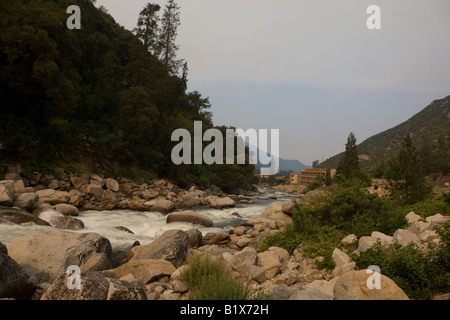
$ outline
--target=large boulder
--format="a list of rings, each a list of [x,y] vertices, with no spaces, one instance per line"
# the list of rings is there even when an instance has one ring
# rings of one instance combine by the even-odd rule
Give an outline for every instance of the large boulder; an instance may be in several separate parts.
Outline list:
[[[38,231],[16,239],[7,244],[8,251],[10,255],[23,269],[27,275],[39,282],[50,282],[66,270],[69,266],[74,265],[81,267],[94,255],[98,253],[105,253],[110,259],[112,252],[111,244],[109,240],[95,233],[77,233],[62,231]]]
[[[139,260],[132,260],[115,269],[114,270],[115,275],[120,278],[130,274],[136,279],[141,281],[146,284],[156,281],[163,277],[167,276],[169,277],[175,272],[176,268],[168,261],[156,259],[143,259]]]
[[[341,266],[348,263],[351,263],[351,260],[349,256],[339,249],[337,248],[335,248],[332,254],[332,258],[337,266]]]
[[[269,205],[259,217],[260,218],[276,221],[277,227],[282,228],[292,224],[291,211],[294,207],[293,202],[285,202],[279,201],[281,202],[274,202]]]
[[[0,206],[12,206],[14,201],[15,193],[14,181],[12,180],[2,180],[4,181],[0,181]]]
[[[204,199],[204,203],[213,208],[218,209],[233,207],[235,206],[235,201],[229,197],[224,197],[210,196]]]
[[[6,221],[11,223],[18,224],[33,223],[37,225],[50,226],[50,224],[42,219],[23,210],[18,208],[0,207],[0,221]]]
[[[185,261],[187,252],[189,245],[189,237],[186,232],[179,230],[171,230],[167,231],[149,245],[141,246],[136,248],[136,253],[133,257],[132,260],[147,259],[161,259],[169,261],[174,265],[179,265]]]
[[[142,286],[136,282],[130,283],[105,274],[100,272],[84,272],[82,271],[79,276],[80,285],[80,289],[70,289],[67,284],[68,281],[72,280],[74,276],[66,273],[61,273],[42,295],[41,300],[146,300],[146,294]]]
[[[414,213],[415,212],[409,212],[405,217],[408,223],[412,224],[420,221],[424,221],[424,219],[420,216]]]
[[[354,234],[350,234],[341,240],[341,243],[342,245],[345,250],[352,250],[356,249],[357,243],[357,236]]]
[[[175,204],[170,200],[162,199],[153,199],[155,200],[151,200],[144,203],[144,207],[151,211],[156,212],[167,213],[171,211],[175,208]]]
[[[53,209],[47,209],[39,214],[39,218],[48,222],[52,226],[59,229],[68,230],[80,230],[84,229],[84,223],[80,220],[76,218],[69,216],[65,216],[58,212]]]
[[[30,211],[34,208],[34,206],[38,199],[38,195],[36,193],[32,192],[33,193],[24,193],[16,194],[14,200],[14,207],[17,207],[25,210]]]
[[[78,216],[79,214],[79,210],[74,206],[67,204],[58,204],[54,206],[54,208],[55,210],[65,216]]]
[[[265,272],[268,279],[271,279],[280,272],[282,264],[281,263],[277,252],[275,251],[264,251],[266,252],[258,253],[257,256],[257,265],[261,267]]]
[[[188,210],[190,211],[174,212],[172,213],[167,216],[166,223],[181,222],[185,222],[203,226],[206,227],[212,227],[213,225],[213,221],[209,218],[199,213],[192,211]]]
[[[90,196],[93,197],[94,197],[98,200],[100,200],[102,198],[104,191],[102,187],[97,184],[94,184],[90,183],[86,188],[85,193]]]
[[[427,223],[431,223],[431,228],[443,226],[450,218],[450,217],[447,216],[445,217],[440,214],[435,214],[437,215],[430,216],[425,219],[425,220]]]
[[[28,299],[32,296],[35,291],[36,287],[30,280],[28,276],[24,273],[22,269],[8,254],[7,247],[0,242],[0,299],[5,298],[24,299]]]
[[[372,270],[360,270],[358,271],[353,271],[343,274],[335,284],[333,291],[335,300],[409,300],[409,299],[402,289],[396,285],[394,281],[383,275],[377,274],[380,278],[379,279],[380,289],[368,285],[373,284],[372,279],[368,278],[372,276],[376,276]]]
[[[118,192],[119,190],[119,184],[115,179],[109,178],[107,179],[105,179],[104,182],[107,189],[112,191],[114,192]]]
[[[419,236],[409,231],[402,229],[398,229],[393,235],[393,241],[403,246],[406,246],[412,243],[419,243],[420,241]]]
[[[62,191],[57,191],[53,189],[43,189],[45,190],[40,190],[36,192],[39,198],[38,202],[41,203],[47,203],[52,205],[56,205],[62,203],[67,203],[69,202],[71,197],[70,196],[68,192]]]

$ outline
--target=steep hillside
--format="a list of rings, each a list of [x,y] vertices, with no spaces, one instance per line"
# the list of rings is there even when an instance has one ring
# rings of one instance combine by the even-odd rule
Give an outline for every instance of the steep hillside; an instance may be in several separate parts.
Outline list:
[[[403,123],[393,128],[373,136],[367,139],[358,145],[358,151],[361,167],[371,173],[384,168],[388,160],[400,150],[401,143],[405,136],[409,134],[421,153],[425,168],[428,174],[440,171],[448,171],[448,168],[450,160],[448,152],[450,148],[450,95],[446,98],[434,101],[421,111]],[[320,164],[320,167],[329,167],[336,168],[344,153],[341,153],[326,160]]]

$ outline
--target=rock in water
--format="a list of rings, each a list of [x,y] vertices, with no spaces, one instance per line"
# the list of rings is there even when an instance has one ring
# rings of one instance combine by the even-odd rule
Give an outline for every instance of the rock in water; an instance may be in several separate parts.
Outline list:
[[[8,254],[7,248],[0,242],[0,299],[5,298],[24,299],[28,299],[32,296],[36,289],[34,284],[30,280],[28,276],[24,273],[22,269]]]
[[[7,244],[8,251],[10,255],[23,269],[28,276],[33,277],[39,282],[51,282],[71,265],[75,265],[81,267],[94,255],[98,253],[105,253],[109,259],[112,253],[111,244],[109,240],[95,233],[77,233],[62,231],[38,231],[14,240]]]
[[[179,265],[185,261],[186,255],[189,245],[189,237],[187,233],[183,231],[179,230],[168,230],[161,236],[150,244],[145,246],[137,247],[138,250],[132,259],[134,260],[143,259],[161,259],[166,260],[170,262],[174,265]]]
[[[205,227],[212,227],[213,225],[213,221],[209,218],[204,216],[199,213],[192,211],[188,211],[176,212],[172,213],[167,216],[166,223],[181,222],[185,222],[204,226]]]
[[[18,224],[22,224],[31,222],[37,225],[47,226],[51,226],[48,222],[41,219],[36,216],[29,213],[23,210],[18,208],[0,207],[0,221],[3,220],[13,223]]]

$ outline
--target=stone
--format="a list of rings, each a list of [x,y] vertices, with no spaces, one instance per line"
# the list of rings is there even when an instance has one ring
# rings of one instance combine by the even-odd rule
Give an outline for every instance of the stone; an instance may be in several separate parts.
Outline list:
[[[424,221],[424,219],[420,216],[414,213],[415,212],[409,212],[405,217],[408,223],[412,224],[420,221]]]
[[[75,207],[71,205],[67,204],[58,204],[54,206],[54,208],[55,210],[65,216],[78,216],[79,214],[79,210]]]
[[[209,218],[197,212],[188,210],[189,211],[175,212],[174,212],[168,215],[166,219],[166,223],[181,222],[185,222],[203,226],[206,227],[212,227],[213,225],[213,221]]]
[[[95,233],[77,233],[62,231],[49,231],[37,231],[16,239],[7,244],[8,251],[10,255],[23,269],[27,275],[38,280],[37,282],[51,282],[63,272],[65,272],[68,266],[74,265],[82,267],[92,256],[98,253],[105,253],[110,259],[112,252],[111,243],[105,238]]]
[[[5,206],[10,207],[13,205],[15,194],[14,181],[12,180],[3,180],[1,181],[0,182],[0,206]]]
[[[170,277],[170,280],[173,281],[177,280],[181,280],[181,276],[184,271],[190,266],[187,265],[183,265],[174,271]]]
[[[114,192],[118,192],[120,189],[119,183],[114,179],[110,178],[106,179],[105,178],[104,182],[107,189],[110,190]]]
[[[98,185],[90,183],[86,188],[85,192],[87,195],[95,197],[98,201],[99,200],[102,198],[104,191],[102,187]]]
[[[332,254],[332,258],[337,266],[340,266],[351,262],[351,260],[349,256],[339,249],[337,248],[335,248]]]
[[[185,261],[187,250],[189,246],[189,238],[186,232],[179,230],[169,230],[155,240],[149,245],[137,247],[139,249],[136,253],[132,259],[134,260],[141,259],[161,259],[166,260],[170,262],[175,265],[181,264]]]
[[[23,210],[18,208],[0,207],[0,221],[5,221],[19,225],[29,223],[33,223],[37,225],[50,226],[50,224],[42,219]]]
[[[197,229],[190,229],[184,232],[188,233],[187,234],[189,238],[189,248],[198,248],[200,245],[201,247],[203,237],[202,233]]]
[[[34,284],[24,272],[17,262],[12,259],[8,254],[6,246],[0,242],[0,299],[8,298],[12,298],[20,300],[26,300],[30,298],[34,293],[36,289]]]
[[[432,242],[432,241],[440,239],[440,237],[435,230],[426,230],[419,235],[419,239],[424,242]]]
[[[354,234],[350,234],[341,240],[341,243],[344,249],[349,251],[352,250],[356,249],[357,241],[357,236]]]
[[[261,267],[265,272],[268,279],[272,279],[276,274],[278,274],[281,269],[281,263],[278,256],[277,252],[273,251],[264,251],[266,252],[258,253],[257,256],[257,265]]]
[[[14,204],[13,202],[14,207],[17,207],[28,211],[32,211],[38,199],[38,195],[37,194],[33,192],[34,193],[26,193],[16,194],[14,198]]]
[[[266,275],[264,270],[260,267],[253,265],[251,265],[250,268],[250,280],[253,280],[259,283],[263,283],[268,279]]]
[[[101,252],[102,253],[97,253],[92,256],[82,265],[81,269],[82,271],[91,272],[107,270],[111,268],[112,264],[111,260],[105,253]]]
[[[443,226],[444,225],[447,220],[448,222],[449,217],[445,217],[440,214],[435,214],[437,215],[430,216],[425,219],[426,222],[431,223],[431,228]]]
[[[57,276],[57,277],[50,287],[43,293],[41,300],[146,300],[147,297],[143,287],[136,282],[131,283],[111,277],[99,272],[86,272],[82,271],[79,278],[80,280],[80,289],[69,289],[67,285],[69,275],[67,273],[63,273]]]
[[[273,279],[273,283],[276,284],[285,284],[289,286],[293,285],[294,284],[298,281],[299,276],[298,271],[294,270],[288,270],[284,272],[275,276]]]
[[[78,207],[81,205],[83,198],[83,193],[80,192],[80,191],[73,189],[69,191],[70,200],[69,198],[69,204],[73,206]]]
[[[431,225],[432,226],[431,222],[430,222],[419,221],[414,223],[406,229],[408,231],[418,236],[419,235],[425,231],[427,230],[431,230],[432,229]]]
[[[75,189],[79,189],[84,185],[90,184],[89,183],[89,179],[88,179],[85,177],[70,177],[69,179],[72,185]]]
[[[223,198],[215,196],[210,196],[204,199],[204,200],[208,206],[213,207],[211,208],[221,209],[225,208],[234,207],[235,205],[235,201],[229,197],[223,197]]]
[[[360,238],[358,244],[358,252],[364,252],[368,250],[374,246],[378,240],[377,238],[369,236],[364,236]]]
[[[269,205],[259,217],[260,218],[271,220],[275,220],[279,228],[283,228],[291,224],[292,224],[292,219],[290,215],[286,214],[283,210],[283,206],[287,206],[286,205],[286,202],[279,201],[281,202],[274,202]],[[291,203],[292,202],[287,202],[287,203]]]
[[[214,233],[214,235],[208,240],[208,244],[211,245],[215,245],[213,244],[220,245],[225,245],[231,241],[229,234],[225,232],[216,232],[218,233]]]
[[[123,226],[118,226],[114,227],[114,229],[125,232],[130,234],[134,234],[131,230]]]
[[[403,229],[399,229],[394,233],[393,237],[393,241],[403,246],[406,246],[412,243],[419,243],[420,241],[419,236],[409,231]]]
[[[291,288],[284,284],[279,284],[281,285],[277,285],[272,292],[272,298],[275,300],[288,300],[290,296],[296,292],[296,290],[292,288]]]
[[[356,266],[356,263],[354,262],[350,262],[337,266],[333,269],[332,274],[334,277],[338,277],[342,275],[347,272],[353,271]]]
[[[270,247],[269,247],[268,251],[271,252],[275,252],[277,255],[281,264],[288,261],[290,257],[290,256],[287,250],[274,246]]]
[[[179,280],[174,280],[172,283],[172,287],[174,292],[177,293],[184,293],[188,291],[188,290],[187,286],[181,281]]]
[[[373,231],[375,232],[372,232],[371,237],[373,237],[379,240],[380,240],[381,244],[384,249],[390,249],[390,247],[393,243],[393,237],[387,235],[383,233],[377,231]]]
[[[39,198],[38,202],[41,203],[48,203],[52,205],[54,205],[62,203],[68,203],[70,199],[70,196],[68,192],[62,191],[57,191],[53,189],[43,189],[45,190],[40,190],[36,192]]]
[[[67,216],[54,216],[49,222],[53,227],[64,230],[83,230],[84,228],[84,223],[79,219]]]
[[[333,297],[330,295],[318,290],[299,290],[290,295],[288,300],[333,300]]]
[[[240,236],[244,235],[246,231],[246,227],[244,226],[238,226],[240,227],[236,227],[230,231],[230,234],[235,234],[236,236]]]
[[[242,236],[237,242],[236,244],[239,248],[243,248],[247,246],[252,240],[252,239],[246,236]]]
[[[305,291],[306,290],[317,290],[325,293],[334,298],[334,287],[336,283],[339,279],[341,277],[336,277],[332,279],[327,281],[328,280],[315,280],[312,282],[304,286]]]
[[[248,268],[256,263],[257,259],[257,253],[255,249],[253,248],[248,247],[234,254],[232,260],[232,267],[235,269],[240,268],[238,267],[244,266],[248,267]]]
[[[151,200],[144,203],[144,206],[148,209],[153,212],[156,212],[167,213],[171,211],[175,208],[175,205],[172,201],[164,199],[153,199],[155,200]]]
[[[169,278],[176,269],[170,262],[164,260],[156,259],[141,259],[137,260],[133,259],[113,270],[114,274],[118,277],[122,277],[128,274],[132,274],[134,278],[139,280],[146,284],[156,281],[163,277],[168,276]]]
[[[409,299],[402,289],[396,285],[394,281],[383,275],[379,274],[380,278],[380,289],[372,288],[374,289],[369,289],[368,282],[368,278],[374,275],[373,271],[367,272],[367,270],[356,271],[348,272],[341,276],[334,286],[334,298],[337,300],[409,300]]]
[[[58,180],[54,179],[52,180],[51,180],[47,187],[50,189],[54,189],[55,190],[59,188],[60,184],[60,182]]]

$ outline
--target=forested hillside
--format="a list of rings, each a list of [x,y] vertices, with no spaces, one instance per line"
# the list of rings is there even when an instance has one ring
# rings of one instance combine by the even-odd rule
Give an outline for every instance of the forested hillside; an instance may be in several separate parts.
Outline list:
[[[138,33],[134,34],[117,24],[105,10],[98,9],[88,0],[25,1],[3,0],[0,5],[0,96],[1,104],[0,131],[0,156],[3,162],[21,163],[25,167],[53,167],[57,165],[83,166],[98,171],[105,171],[117,175],[140,175],[167,178],[181,185],[196,184],[201,187],[213,184],[225,189],[248,188],[254,171],[254,166],[203,166],[187,165],[175,166],[170,159],[171,150],[175,143],[171,142],[171,133],[179,127],[193,131],[193,120],[203,121],[204,130],[213,126],[209,100],[196,91],[187,93],[187,63],[175,56],[176,48],[175,42],[177,21],[176,16],[168,17],[166,8],[159,22],[163,31],[166,23],[173,23],[175,33],[159,48],[159,52],[153,52]],[[78,5],[82,11],[81,30],[69,30],[65,24],[69,16],[66,11],[70,5]]]
[[[425,173],[429,175],[434,173],[443,174],[448,174],[450,170],[450,96],[446,98],[434,101],[420,112],[415,115],[400,125],[371,137],[359,144],[357,148],[360,159],[360,167],[373,174],[381,176],[386,167],[389,160],[399,152],[402,142],[406,135],[410,135],[420,154]],[[343,155],[343,152],[321,163],[319,167],[329,167],[336,168]]]

